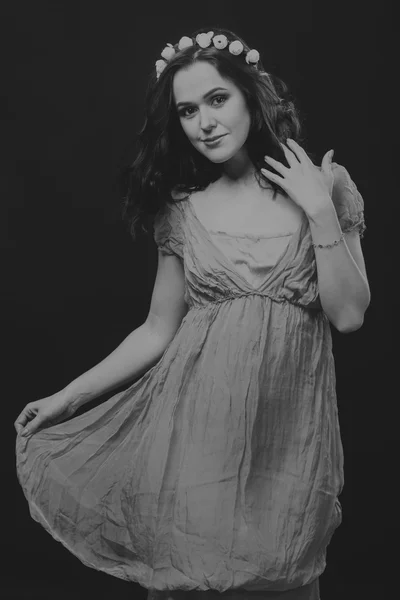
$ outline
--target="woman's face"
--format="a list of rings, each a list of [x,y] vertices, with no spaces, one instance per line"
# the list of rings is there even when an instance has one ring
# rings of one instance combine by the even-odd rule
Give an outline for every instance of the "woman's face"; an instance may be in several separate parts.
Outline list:
[[[222,163],[242,153],[246,155],[244,147],[250,128],[251,118],[244,95],[234,83],[220,75],[212,64],[202,61],[180,70],[175,74],[173,82],[173,94],[181,125],[191,144],[202,154],[215,163]],[[215,145],[207,144],[205,140],[217,136],[223,136]]]

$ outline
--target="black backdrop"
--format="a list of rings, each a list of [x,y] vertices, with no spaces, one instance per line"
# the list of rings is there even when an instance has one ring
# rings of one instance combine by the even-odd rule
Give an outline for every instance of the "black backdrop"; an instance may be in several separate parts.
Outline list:
[[[7,354],[3,374],[3,438],[6,442],[3,466],[3,495],[11,504],[4,512],[3,544],[8,564],[0,581],[0,595],[5,598],[114,598],[146,598],[144,589],[86,567],[32,520],[15,472],[15,433],[13,422],[26,403],[52,394],[108,355],[147,315],[156,269],[157,252],[151,235],[132,243],[120,216],[121,202],[117,180],[120,167],[130,160],[133,140],[142,123],[146,80],[164,46],[200,27],[222,26],[234,30],[260,51],[265,67],[286,80],[305,119],[309,147],[320,159],[327,150],[335,148],[334,160],[347,168],[364,197],[367,231],[362,244],[373,298],[362,328],[347,336],[333,330],[339,412],[345,456],[345,487],[341,497],[344,518],[328,549],[328,566],[321,580],[322,600],[341,598],[383,598],[388,574],[383,516],[388,510],[384,468],[389,440],[386,406],[394,400],[388,384],[389,342],[393,310],[389,288],[393,285],[390,245],[394,197],[389,176],[394,172],[391,129],[397,107],[387,66],[393,17],[385,3],[288,1],[284,2],[249,1],[236,8],[231,2],[141,2],[127,1],[99,2],[35,1],[1,3],[2,71],[2,148],[1,209],[3,308],[1,312],[3,344]]]

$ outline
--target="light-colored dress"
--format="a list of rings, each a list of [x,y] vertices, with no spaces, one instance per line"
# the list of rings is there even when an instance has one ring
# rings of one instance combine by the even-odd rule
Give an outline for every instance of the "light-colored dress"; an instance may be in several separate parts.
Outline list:
[[[296,233],[272,238],[208,232],[197,217],[190,199],[166,205],[158,214],[154,224],[156,246],[183,259],[185,274],[185,298],[190,308],[159,362],[126,390],[71,420],[42,430],[27,438],[17,436],[16,451],[17,472],[32,517],[86,565],[148,588],[150,598],[183,598],[184,591],[214,597],[219,592],[227,597],[319,600],[318,579],[326,567],[326,548],[343,517],[338,497],[343,489],[343,452],[339,428],[330,325],[319,301],[315,253],[306,215]],[[344,168],[334,163],[335,182],[332,199],[343,231],[358,230],[362,236],[365,229],[363,199]]]

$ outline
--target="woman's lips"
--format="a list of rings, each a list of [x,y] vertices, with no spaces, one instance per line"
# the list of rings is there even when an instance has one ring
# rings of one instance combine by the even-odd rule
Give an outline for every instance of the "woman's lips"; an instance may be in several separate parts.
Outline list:
[[[211,146],[218,144],[223,138],[227,134],[222,134],[224,135],[219,136],[213,140],[203,140],[206,145]]]

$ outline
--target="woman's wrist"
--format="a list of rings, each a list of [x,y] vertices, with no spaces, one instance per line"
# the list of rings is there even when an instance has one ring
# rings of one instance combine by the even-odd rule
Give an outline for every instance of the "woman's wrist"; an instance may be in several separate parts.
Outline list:
[[[64,397],[64,399],[76,409],[93,399],[95,397],[93,394],[87,393],[77,389],[73,381],[60,391],[60,395]]]

